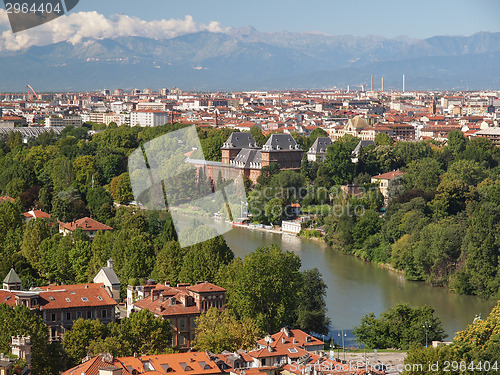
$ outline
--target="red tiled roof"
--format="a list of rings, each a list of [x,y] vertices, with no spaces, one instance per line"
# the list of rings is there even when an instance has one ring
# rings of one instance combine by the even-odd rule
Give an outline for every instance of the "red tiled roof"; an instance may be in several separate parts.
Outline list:
[[[50,218],[51,216],[51,215],[40,210],[33,210],[24,213],[24,217],[29,218]]]
[[[383,180],[390,180],[396,177],[397,176],[403,175],[403,172],[402,172],[398,170],[397,171],[393,171],[385,173],[380,175],[374,176],[372,176],[372,179]]]
[[[185,307],[181,302],[176,300],[175,303],[168,299],[164,300],[161,296],[157,298],[154,302],[151,295],[149,297],[134,303],[134,307],[138,307],[140,309],[147,309],[156,315],[161,316],[188,315],[195,315],[200,314],[200,310],[196,305]]]
[[[0,196],[0,203],[3,203],[8,201],[14,203],[15,201],[15,199],[9,196]]]
[[[187,373],[191,375],[216,374],[222,374],[222,372],[216,364],[205,352],[190,352],[188,353],[179,353],[155,355],[137,357],[121,357],[114,360],[116,366],[122,367],[130,372],[134,370],[141,374],[162,374],[173,373],[182,374]]]
[[[62,375],[99,375],[99,368],[110,366],[113,366],[114,364],[105,360],[101,356],[97,356],[85,362],[62,373]],[[130,374],[126,371],[121,374]]]
[[[192,286],[188,286],[187,289],[191,291],[199,293],[210,292],[223,292],[227,291],[223,288],[211,283],[207,282],[203,282]]]
[[[114,229],[110,227],[95,220],[88,217],[83,218],[69,223],[64,223],[60,222],[60,225],[64,228],[73,231],[77,228],[80,228],[85,231],[111,230]]]
[[[316,338],[299,329],[288,329],[289,334],[288,337],[283,328],[280,332],[270,335],[273,341],[269,346],[276,347],[291,344],[304,347],[311,346],[324,345],[323,341]],[[264,339],[257,340],[257,344],[262,345],[268,345]]]
[[[117,304],[115,300],[109,296],[102,283],[91,283],[87,284],[68,285],[41,287],[40,297],[45,301],[40,304],[42,310],[67,308],[82,307],[86,307],[113,306]]]
[[[15,305],[15,298],[16,292],[14,291],[0,290],[0,305],[4,303],[12,307],[13,306]]]

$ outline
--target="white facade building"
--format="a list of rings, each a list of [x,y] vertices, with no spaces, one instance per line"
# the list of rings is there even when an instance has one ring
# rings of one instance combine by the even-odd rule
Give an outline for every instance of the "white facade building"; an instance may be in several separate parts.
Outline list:
[[[152,126],[158,126],[166,124],[168,121],[168,113],[163,111],[157,110],[142,110],[136,111],[131,112],[130,119],[130,126],[139,126],[143,127]]]

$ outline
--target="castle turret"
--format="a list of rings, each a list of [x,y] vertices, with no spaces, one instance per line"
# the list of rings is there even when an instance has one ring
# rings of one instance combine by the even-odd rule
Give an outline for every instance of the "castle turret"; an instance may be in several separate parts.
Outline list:
[[[18,275],[12,267],[11,269],[3,281],[3,289],[10,290],[14,290],[21,291],[22,289],[22,281]]]

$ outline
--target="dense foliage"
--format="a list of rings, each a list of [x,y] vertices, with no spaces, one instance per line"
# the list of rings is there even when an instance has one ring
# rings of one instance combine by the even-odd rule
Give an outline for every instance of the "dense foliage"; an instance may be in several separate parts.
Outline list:
[[[85,320],[81,318],[74,322],[72,330],[64,335],[63,343],[64,351],[68,360],[72,365],[76,365],[87,355],[98,355],[102,353],[109,353],[116,357],[125,356],[131,356],[135,353],[142,355],[160,354],[166,352],[171,352],[170,345],[172,332],[169,321],[155,316],[147,310],[142,310],[133,314],[128,318],[123,318],[119,324],[115,323],[104,324],[97,320]]]
[[[354,327],[353,332],[356,336],[356,340],[364,345],[368,348],[377,349],[391,348],[398,349],[409,349],[411,345],[418,343],[424,344],[434,341],[440,341],[445,337],[443,328],[440,319],[434,315],[434,309],[429,306],[414,308],[406,304],[398,304],[397,306],[382,313],[378,319],[372,312],[363,317],[359,326]]]
[[[324,300],[326,286],[322,279],[317,269],[300,272],[301,261],[297,255],[289,251],[284,252],[274,244],[268,247],[260,247],[243,259],[238,258],[233,260],[228,266],[221,269],[217,279],[219,285],[227,288],[227,302],[229,307],[238,319],[250,318],[255,319],[257,326],[266,333],[273,333],[285,326],[297,327],[309,332],[322,333],[327,333],[328,318],[326,316],[326,305]]]
[[[262,337],[263,333],[256,325],[253,319],[248,318],[238,321],[232,314],[231,310],[227,309],[220,313],[216,308],[211,308],[196,319],[195,350],[200,351],[210,350],[213,353],[220,353],[225,350],[235,352],[241,349],[250,350],[255,347],[255,342]]]
[[[0,353],[9,353],[11,349],[10,345],[11,341],[11,336],[17,336],[19,335],[30,336],[32,344],[32,372],[38,374],[52,374],[56,373],[59,365],[58,360],[60,347],[56,344],[49,344],[47,340],[48,330],[41,317],[34,314],[24,306],[17,306],[13,309],[5,304],[0,304],[0,320],[2,323],[0,333]]]
[[[170,214],[164,211],[146,211],[126,204],[133,198],[127,168],[127,158],[136,148],[154,138],[181,127],[168,125],[151,128],[111,126],[92,137],[88,136],[89,124],[77,129],[66,128],[60,136],[48,132],[24,145],[17,132],[0,139],[0,196],[9,195],[16,201],[0,203],[0,278],[4,278],[12,266],[20,276],[26,289],[51,283],[69,284],[90,282],[109,258],[113,258],[113,267],[122,285],[122,298],[127,284],[136,285],[150,278],[160,282],[169,281],[173,284],[202,281],[216,282],[227,288],[228,310],[215,317],[211,311],[205,315],[207,325],[217,321],[216,339],[199,337],[199,347],[215,348],[220,334],[231,348],[249,347],[251,341],[264,332],[272,333],[286,325],[320,333],[327,332],[325,295],[326,286],[317,270],[299,271],[300,261],[297,256],[274,247],[260,250],[244,259],[234,259],[234,255],[222,236],[188,247],[180,248]],[[114,356],[165,352],[170,341],[168,322],[160,321],[144,310],[116,324],[103,325],[99,321],[77,320],[72,330],[64,335],[63,346],[48,346],[45,339],[47,335],[45,324],[28,310],[12,309],[0,304],[1,314],[21,314],[28,326],[11,324],[0,343],[7,352],[8,336],[19,333],[30,334],[35,338],[35,350],[43,352],[46,358],[64,358],[67,366],[75,364],[87,355],[109,352]],[[57,220],[68,222],[89,215],[115,230],[99,231],[92,242],[83,231],[77,229],[72,234],[64,236],[59,232]],[[220,147],[230,134],[226,129],[199,130],[200,141],[207,159],[220,160]],[[283,187],[302,186],[304,177],[294,172],[274,173],[273,166],[267,178],[275,190],[284,192]],[[22,213],[31,209],[40,209],[52,215],[51,220],[33,220],[26,224]],[[56,372],[57,361],[46,362],[39,360],[40,374]],[[260,144],[267,140],[256,127],[252,132]],[[40,328],[36,328],[27,315],[39,320]],[[296,198],[286,195],[282,201],[288,202]],[[261,283],[255,283],[257,274]]]
[[[500,368],[500,303],[498,303],[485,320],[477,319],[464,330],[456,334],[451,345],[435,348],[431,347],[425,348],[420,345],[414,345],[408,353],[405,363],[409,369],[415,369],[415,364],[424,364],[423,371],[405,371],[405,374],[462,374],[474,374],[497,373]],[[435,368],[431,370],[426,366],[429,362],[433,364],[439,364]]]
[[[334,210],[325,218],[326,241],[335,248],[370,261],[391,264],[394,268],[402,271],[408,279],[425,281],[435,285],[446,286],[460,293],[475,294],[485,298],[500,297],[500,278],[498,261],[500,254],[500,180],[499,173],[500,149],[493,146],[490,140],[483,138],[465,139],[460,131],[450,132],[450,140],[447,145],[438,147],[427,142],[384,144],[362,148],[352,181],[363,191],[358,194],[330,190]],[[368,184],[366,177],[391,171],[397,168],[404,172],[404,176],[395,178],[389,185],[389,199],[385,215],[380,215],[380,193]],[[331,146],[324,164],[328,165],[329,160],[335,160],[336,165],[345,165],[342,172],[330,169],[331,173],[335,172],[339,183],[344,183],[349,179],[344,174],[350,170],[347,154],[342,158],[341,149],[334,150]],[[319,165],[318,175],[323,166]]]

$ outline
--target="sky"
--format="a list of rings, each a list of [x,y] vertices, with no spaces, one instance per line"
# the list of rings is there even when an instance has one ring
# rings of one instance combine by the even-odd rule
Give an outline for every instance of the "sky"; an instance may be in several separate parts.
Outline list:
[[[284,30],[294,32],[318,31],[334,35],[378,35],[390,38],[405,35],[416,38],[423,38],[438,35],[470,35],[479,31],[500,32],[500,1],[496,0],[345,0],[254,0],[250,1],[230,0],[142,0],[138,1],[116,0],[81,0],[74,11],[97,11],[107,16],[118,13],[122,13],[148,20],[176,18],[181,19],[190,14],[196,22],[208,24],[212,21],[217,21],[224,27],[238,27],[250,25],[261,31],[271,32]]]
[[[255,0],[251,1],[229,0],[143,0],[139,1],[117,0],[81,0],[69,14],[37,27],[17,33],[12,33],[5,8],[0,6],[0,51],[19,51],[35,45],[40,46],[65,41],[75,44],[94,38],[111,38],[125,36],[138,36],[161,39],[174,37],[200,31],[222,32],[229,28],[252,26],[263,32],[317,32],[333,35],[349,35],[362,36],[371,35],[393,38],[403,35],[419,39],[439,35],[471,35],[479,31],[500,32],[498,17],[500,10],[500,0],[356,0],[352,1],[324,0]]]

